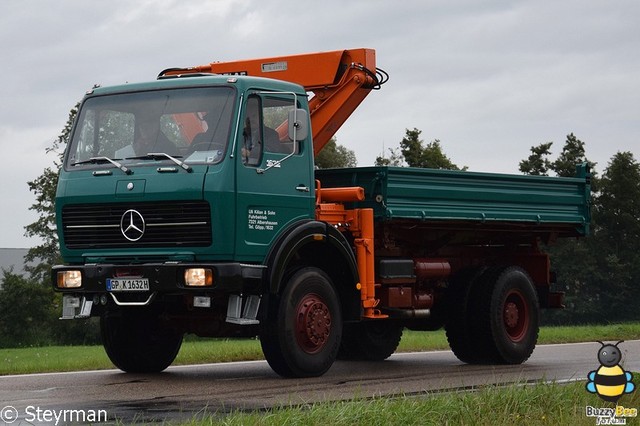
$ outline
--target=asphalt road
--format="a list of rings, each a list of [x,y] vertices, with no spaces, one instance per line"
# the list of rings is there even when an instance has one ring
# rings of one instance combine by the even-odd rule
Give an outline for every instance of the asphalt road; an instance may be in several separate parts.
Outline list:
[[[383,362],[336,362],[324,377],[308,379],[282,379],[274,373],[264,361],[169,367],[164,373],[149,375],[126,374],[116,370],[7,376],[0,377],[0,409],[4,415],[17,420],[12,424],[55,424],[55,418],[48,422],[43,420],[46,413],[51,416],[60,415],[63,410],[82,410],[90,414],[92,410],[105,410],[111,423],[116,417],[124,422],[189,419],[202,412],[228,412],[235,409],[258,410],[270,407],[307,404],[313,402],[379,396],[408,395],[423,395],[433,392],[464,388],[493,383],[585,380],[589,371],[599,368],[597,354],[600,344],[590,343],[538,346],[527,363],[516,366],[473,366],[460,363],[450,351],[398,354]],[[622,366],[629,371],[640,371],[640,339],[619,344],[623,354]]]

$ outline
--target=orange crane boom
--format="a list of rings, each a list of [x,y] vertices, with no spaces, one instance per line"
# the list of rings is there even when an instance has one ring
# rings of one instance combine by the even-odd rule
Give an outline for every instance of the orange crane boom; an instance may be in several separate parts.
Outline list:
[[[204,65],[186,68],[172,68],[161,72],[160,76],[190,73],[210,73],[236,75],[246,75],[272,78],[297,83],[313,94],[309,102],[309,107],[314,145],[314,154],[318,154],[367,95],[373,90],[378,88],[387,81],[389,75],[375,66],[375,50],[363,48],[354,49],[283,56],[276,57],[211,63]]]

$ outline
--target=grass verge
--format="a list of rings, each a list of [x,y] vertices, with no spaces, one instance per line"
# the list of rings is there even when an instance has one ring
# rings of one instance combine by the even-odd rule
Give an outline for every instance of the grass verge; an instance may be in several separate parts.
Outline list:
[[[101,346],[50,346],[9,349],[0,349],[0,375],[66,371],[91,370],[113,368]],[[174,365],[263,359],[259,341],[255,339],[189,339],[184,342]],[[560,343],[627,340],[640,339],[640,322],[607,325],[559,327],[544,327],[540,329],[539,344]],[[416,332],[406,330],[397,351],[402,352],[425,351],[448,349],[448,345],[444,331],[426,332]]]
[[[192,426],[219,425],[281,425],[286,424],[325,425],[384,425],[388,424],[407,425],[590,425],[599,424],[596,418],[587,416],[586,407],[615,408],[615,404],[607,403],[585,390],[584,383],[574,383],[566,385],[550,384],[531,386],[526,385],[503,387],[490,386],[471,392],[440,393],[416,397],[380,398],[314,404],[304,407],[299,406],[266,410],[261,412],[239,412],[205,415],[182,424]],[[640,393],[636,392],[624,396],[617,402],[628,409],[640,406]],[[637,418],[626,418],[628,424],[635,424]]]

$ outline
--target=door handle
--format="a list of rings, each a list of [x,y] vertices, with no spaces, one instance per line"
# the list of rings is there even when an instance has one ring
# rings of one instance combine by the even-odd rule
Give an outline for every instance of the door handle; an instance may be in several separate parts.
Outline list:
[[[310,191],[308,187],[306,185],[302,184],[299,185],[295,187],[296,190],[302,192],[308,192]]]

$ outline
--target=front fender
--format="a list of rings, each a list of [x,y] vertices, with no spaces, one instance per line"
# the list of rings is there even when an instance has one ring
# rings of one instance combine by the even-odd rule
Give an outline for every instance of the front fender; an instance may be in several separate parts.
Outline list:
[[[314,264],[317,259],[299,259],[299,255],[309,244],[324,245],[330,251],[331,255],[343,260],[347,267],[347,273],[351,278],[353,283],[359,282],[356,258],[351,246],[343,234],[327,223],[314,220],[304,220],[291,225],[276,241],[267,255],[267,274],[266,281],[270,293],[275,294],[279,293],[283,284],[283,277],[289,267],[299,261],[308,264]]]

